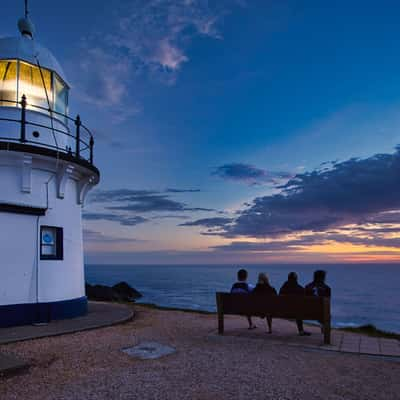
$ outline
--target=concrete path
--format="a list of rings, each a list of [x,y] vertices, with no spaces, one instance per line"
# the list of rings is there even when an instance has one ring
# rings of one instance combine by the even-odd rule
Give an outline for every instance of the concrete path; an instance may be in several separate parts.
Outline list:
[[[134,314],[133,307],[113,303],[93,302],[89,302],[89,313],[85,316],[71,319],[55,321],[43,326],[35,326],[31,325],[6,328],[0,328],[0,344],[7,344],[9,343],[60,335],[86,330],[109,326],[121,323],[132,319]],[[25,362],[17,358],[13,355],[0,352],[0,376],[9,376],[27,369],[30,366]]]
[[[2,377],[12,375],[20,372],[25,370],[30,367],[27,363],[21,360],[10,354],[6,354],[0,353],[0,377]]]
[[[3,344],[27,340],[59,335],[108,326],[118,324],[132,319],[134,314],[133,307],[113,303],[93,302],[89,302],[89,313],[85,316],[63,320],[55,321],[43,326],[36,326],[30,325],[7,328],[0,328],[0,344]]]
[[[346,353],[361,354],[380,356],[400,357],[400,341],[394,339],[378,338],[333,329],[331,335],[331,345],[324,345],[320,328],[315,326],[306,326],[305,329],[313,334],[307,337],[301,337],[296,334],[297,330],[294,322],[278,319],[273,320],[273,334],[267,334],[265,320],[254,318],[257,329],[251,330],[246,329],[247,323],[244,318],[233,316],[225,316],[225,331],[224,336],[234,336],[259,339],[279,344],[283,344],[306,347],[312,349],[334,351]],[[212,331],[212,335],[217,335],[216,331]]]

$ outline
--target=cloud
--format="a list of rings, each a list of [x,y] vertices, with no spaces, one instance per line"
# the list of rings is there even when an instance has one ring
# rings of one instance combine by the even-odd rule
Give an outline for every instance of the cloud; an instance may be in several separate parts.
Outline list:
[[[143,190],[121,189],[117,189],[115,190],[97,190],[93,192],[90,196],[90,202],[96,202],[100,203],[120,201],[134,201],[138,197],[155,195],[161,192],[150,190]]]
[[[250,185],[269,184],[277,184],[292,177],[293,175],[286,172],[282,172],[268,171],[261,169],[249,164],[239,163],[230,163],[217,167],[211,174],[224,179],[238,182],[242,182]]]
[[[96,202],[135,201],[139,198],[150,197],[154,196],[168,198],[169,194],[192,193],[197,193],[201,191],[198,189],[186,189],[168,188],[164,191],[152,190],[140,190],[126,189],[106,190],[104,191],[98,190],[94,192],[90,195],[90,202]]]
[[[87,102],[110,112],[114,123],[121,123],[141,111],[137,98],[132,99],[132,88],[136,80],[148,77],[153,81],[165,83],[169,85],[175,83],[178,73],[189,60],[188,50],[194,39],[202,37],[220,40],[222,36],[219,31],[218,26],[226,12],[239,4],[226,0],[211,4],[205,0],[117,0],[112,3],[112,13],[103,27],[97,25],[96,30],[82,40],[78,66],[73,66],[81,98]]]
[[[264,252],[268,253],[275,252],[290,251],[290,252],[307,249],[309,250],[311,246],[319,245],[319,246],[333,243],[346,244],[369,247],[373,248],[380,247],[396,248],[400,247],[400,236],[392,237],[385,236],[387,232],[385,228],[379,229],[377,228],[367,229],[363,227],[354,226],[350,228],[341,228],[334,232],[329,232],[315,233],[302,235],[292,238],[281,237],[277,240],[259,241],[234,241],[228,244],[214,246],[212,249],[219,251],[250,252]],[[388,232],[400,234],[400,226]]]
[[[199,189],[183,189],[167,188],[165,191],[165,193],[197,193],[202,191]]]
[[[347,161],[333,163],[332,167],[296,175],[285,184],[280,186],[281,192],[277,194],[256,198],[247,209],[242,210],[234,223],[226,228],[225,236],[230,237],[240,236],[255,237],[264,237],[306,231],[321,231],[351,224],[360,224],[384,217],[390,222],[390,214],[381,214],[389,211],[400,209],[400,153],[398,147],[393,154],[377,154],[369,158],[363,159],[354,158]]]
[[[176,219],[185,220],[190,219],[190,217],[185,215],[176,215],[173,214],[169,215],[158,215],[154,217],[151,218],[154,220],[171,219]]]
[[[139,114],[141,110],[140,106],[129,96],[127,82],[131,79],[133,63],[127,56],[108,51],[103,48],[98,46],[94,47],[90,41],[82,41],[82,54],[78,68],[76,79],[78,86],[78,95],[82,100],[95,106],[95,107],[108,110],[111,116],[111,121],[116,124],[121,123],[135,115]],[[129,102],[125,101],[129,97]]]
[[[146,213],[151,212],[164,212],[201,211],[209,212],[212,211],[216,211],[215,209],[198,207],[188,207],[185,203],[176,201],[169,198],[165,195],[147,195],[143,196],[137,196],[128,204],[123,205],[111,206],[105,208],[109,210],[114,210]]]
[[[89,203],[102,205],[103,210],[99,212],[84,212],[83,219],[90,221],[103,220],[117,222],[125,226],[133,226],[154,220],[171,218],[180,219],[187,219],[188,217],[179,213],[186,212],[213,212],[222,213],[219,211],[211,208],[197,207],[192,207],[183,202],[172,199],[170,194],[176,194],[199,191],[194,189],[167,189],[163,192],[152,190],[114,189],[116,190],[97,190],[90,194]],[[137,214],[156,214],[147,218]],[[170,214],[165,215],[166,211]],[[178,213],[175,215],[170,213]]]
[[[213,228],[224,227],[232,222],[233,220],[232,218],[216,217],[212,218],[205,218],[180,224],[179,226],[197,226],[209,228]]]
[[[217,39],[221,38],[217,25],[229,2],[223,1],[210,7],[209,2],[204,0],[189,1],[185,0],[131,0],[126,4],[117,20],[117,29],[105,37],[106,41],[112,46],[125,51],[142,65],[152,70],[158,70],[165,73],[178,71],[190,59],[185,50],[196,36],[203,36]]]
[[[388,222],[375,224],[375,222],[372,226],[369,222],[365,224],[361,225],[355,225],[343,227],[340,227],[340,232],[352,234],[363,235],[382,235],[390,233],[395,233],[400,232],[400,226],[398,220],[393,220],[388,224]],[[338,233],[334,230],[332,231],[327,231],[327,233]]]
[[[287,240],[279,240],[264,242],[239,241],[235,241],[229,244],[223,245],[214,246],[213,249],[220,251],[257,252],[266,252],[289,251],[297,250],[303,247],[308,246],[312,244],[324,244],[324,238],[319,238],[313,235],[309,235],[297,239]]]
[[[387,237],[380,235],[372,235],[368,237],[362,237],[337,233],[335,234],[330,234],[322,236],[326,241],[333,241],[339,243],[346,243],[356,245],[362,245],[368,247],[400,247],[400,237]],[[398,228],[396,233],[400,233],[400,229]]]
[[[131,63],[127,58],[120,57],[116,58],[111,54],[107,53],[100,47],[86,48],[87,58],[83,59],[80,64],[82,70],[87,76],[86,84],[87,84],[89,100],[97,106],[102,107],[111,106],[119,103],[121,98],[127,94],[127,87],[125,83],[125,79],[129,74]],[[98,72],[93,73],[94,69]]]
[[[174,71],[179,70],[182,64],[188,61],[188,57],[184,54],[182,50],[172,44],[168,38],[160,40],[153,53],[148,57],[147,61],[155,63],[156,65],[158,64],[162,67]]]
[[[188,207],[185,203],[171,199],[169,195],[154,191],[144,190],[140,190],[118,189],[120,190],[99,191],[91,197],[91,202],[123,202],[124,204],[113,205],[104,207],[108,210],[113,210],[135,212],[141,213],[158,212],[171,212],[194,211],[215,211],[214,209],[197,207]]]
[[[103,213],[85,212],[83,215],[83,219],[87,221],[96,221],[100,220],[107,221],[117,222],[124,226],[135,226],[150,221],[144,217],[138,216],[134,216],[120,215],[112,213]]]
[[[393,211],[382,212],[375,215],[370,216],[367,221],[367,222],[371,223],[380,224],[386,224],[390,223],[391,224],[400,224],[400,210],[391,210]]]
[[[84,242],[90,242],[111,243],[117,243],[115,244],[125,243],[142,242],[142,240],[139,240],[134,238],[130,238],[114,237],[106,235],[104,233],[87,229],[83,229],[83,236]]]

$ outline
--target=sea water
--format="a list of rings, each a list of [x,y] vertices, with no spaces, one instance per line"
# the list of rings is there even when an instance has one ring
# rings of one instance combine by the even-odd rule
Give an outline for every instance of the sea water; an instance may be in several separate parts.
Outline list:
[[[280,265],[246,265],[249,275],[249,283],[256,283],[258,272],[268,273],[271,284],[278,290],[286,279],[289,272],[296,271],[299,277],[299,283],[303,285],[310,283],[314,269],[325,269],[327,273],[327,282],[332,289],[332,301],[331,310],[333,327],[357,326],[371,323],[381,329],[400,333],[400,265],[392,264],[331,264],[322,266],[299,264],[294,265],[282,264]],[[125,281],[144,295],[140,302],[153,303],[157,305],[195,310],[216,311],[215,291],[229,291],[236,278],[237,266],[216,265],[87,265],[85,268],[87,282],[91,284],[113,285],[121,281]]]

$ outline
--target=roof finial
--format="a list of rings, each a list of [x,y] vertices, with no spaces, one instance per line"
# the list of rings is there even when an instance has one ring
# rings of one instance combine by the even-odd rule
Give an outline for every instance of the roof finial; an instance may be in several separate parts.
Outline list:
[[[20,19],[18,22],[18,27],[22,35],[24,36],[32,39],[35,31],[35,28],[29,17],[28,0],[24,0],[25,6],[25,14],[24,12],[25,17]]]

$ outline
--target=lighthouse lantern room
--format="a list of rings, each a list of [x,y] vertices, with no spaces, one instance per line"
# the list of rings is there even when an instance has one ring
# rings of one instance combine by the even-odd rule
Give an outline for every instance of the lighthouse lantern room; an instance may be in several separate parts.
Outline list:
[[[18,22],[20,37],[0,38],[0,275],[0,327],[43,322],[82,315],[87,312],[87,300],[85,296],[81,208],[88,191],[99,182],[99,172],[93,162],[94,141],[90,132],[83,124],[79,116],[72,118],[68,115],[69,85],[60,65],[52,54],[35,40],[35,29],[28,15],[27,2],[25,0],[25,17]]]

